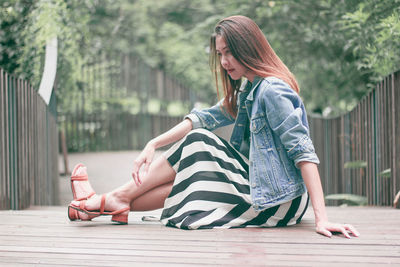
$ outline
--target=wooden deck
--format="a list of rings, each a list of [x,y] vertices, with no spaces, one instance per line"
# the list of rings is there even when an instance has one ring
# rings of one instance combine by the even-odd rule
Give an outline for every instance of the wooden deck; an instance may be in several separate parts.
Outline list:
[[[164,227],[157,222],[141,222],[142,215],[156,215],[160,212],[130,213],[129,225],[111,225],[108,217],[98,218],[93,222],[70,222],[67,217],[65,207],[35,207],[28,210],[16,211],[0,211],[0,266],[64,265],[71,266],[153,266],[205,265],[218,266],[224,265],[239,266],[378,266],[390,264],[400,266],[400,211],[391,208],[349,207],[345,208],[329,207],[328,212],[332,220],[354,224],[362,234],[359,238],[347,239],[340,235],[327,238],[315,233],[312,210],[308,210],[302,223],[296,226],[270,229],[263,228],[203,230],[189,231]]]

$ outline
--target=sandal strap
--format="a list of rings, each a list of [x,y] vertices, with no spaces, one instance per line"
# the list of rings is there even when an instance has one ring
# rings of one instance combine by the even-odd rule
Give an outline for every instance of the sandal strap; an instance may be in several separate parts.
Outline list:
[[[85,208],[86,200],[82,200],[81,202],[80,200],[79,207],[82,211],[83,210],[87,210]]]
[[[106,195],[107,194],[103,194],[101,199],[100,214],[104,214],[105,207]]]
[[[100,210],[100,214],[113,215],[117,215],[129,210],[130,210],[130,207],[127,207],[119,210],[113,211],[105,211],[106,194],[103,194],[102,196]]]
[[[88,180],[88,176],[87,174],[85,175],[81,175],[71,176],[71,181],[86,181]]]
[[[127,207],[116,211],[110,212],[110,215],[117,215],[122,213],[126,211],[130,211],[130,207]]]
[[[94,191],[93,192],[88,195],[88,196],[76,199],[76,201],[88,200],[89,198],[96,194]]]

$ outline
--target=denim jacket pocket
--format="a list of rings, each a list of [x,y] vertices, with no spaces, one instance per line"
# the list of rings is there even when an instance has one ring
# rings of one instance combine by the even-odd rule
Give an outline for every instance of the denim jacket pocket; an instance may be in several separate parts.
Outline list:
[[[268,139],[268,135],[266,118],[263,116],[258,116],[260,117],[253,118],[251,119],[250,126],[250,130],[252,134],[254,137],[253,141],[256,147],[256,148],[260,149],[263,148],[267,148],[270,142]]]
[[[289,159],[283,146],[277,148],[281,162],[282,162],[282,166],[284,170],[286,175],[285,175],[287,183],[290,185],[298,181],[295,181],[296,177],[302,176],[301,175],[298,170],[295,166],[293,162],[294,161],[289,160]]]

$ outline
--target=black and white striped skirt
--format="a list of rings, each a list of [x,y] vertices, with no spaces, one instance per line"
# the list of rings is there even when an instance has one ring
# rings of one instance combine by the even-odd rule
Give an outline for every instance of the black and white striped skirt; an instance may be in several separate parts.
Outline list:
[[[204,129],[197,129],[192,131],[184,138],[172,146],[164,155],[176,172],[176,177],[170,194],[165,201],[161,217],[161,221],[164,225],[185,229],[233,228],[246,227],[270,227],[291,225],[299,223],[308,205],[308,194],[306,193],[286,203],[260,211],[255,211],[252,206],[248,174],[248,160],[223,139]]]

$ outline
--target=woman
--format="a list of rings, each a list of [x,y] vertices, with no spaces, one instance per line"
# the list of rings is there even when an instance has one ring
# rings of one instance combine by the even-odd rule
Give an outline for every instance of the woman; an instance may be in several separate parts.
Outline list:
[[[180,124],[149,142],[134,163],[131,182],[101,197],[96,195],[88,182],[85,168],[81,165],[74,170],[71,183],[75,199],[69,207],[69,219],[89,220],[100,215],[112,215],[112,221],[126,223],[129,211],[163,208],[161,220],[165,225],[186,229],[199,229],[219,227],[237,227],[258,226],[265,227],[284,226],[299,223],[311,199],[315,215],[316,231],[329,237],[335,232],[340,232],[347,237],[360,235],[352,225],[328,222],[320,179],[317,168],[318,160],[311,140],[304,106],[298,94],[299,89],[295,78],[275,53],[259,28],[251,19],[243,16],[233,16],[219,21],[211,38],[210,62],[218,86],[220,77],[225,97],[215,106],[204,110],[193,110]],[[210,131],[234,123],[230,143],[218,137]],[[153,161],[155,149],[176,142],[168,151]],[[144,166],[143,174],[138,171]],[[243,76],[246,80],[240,83]]]

